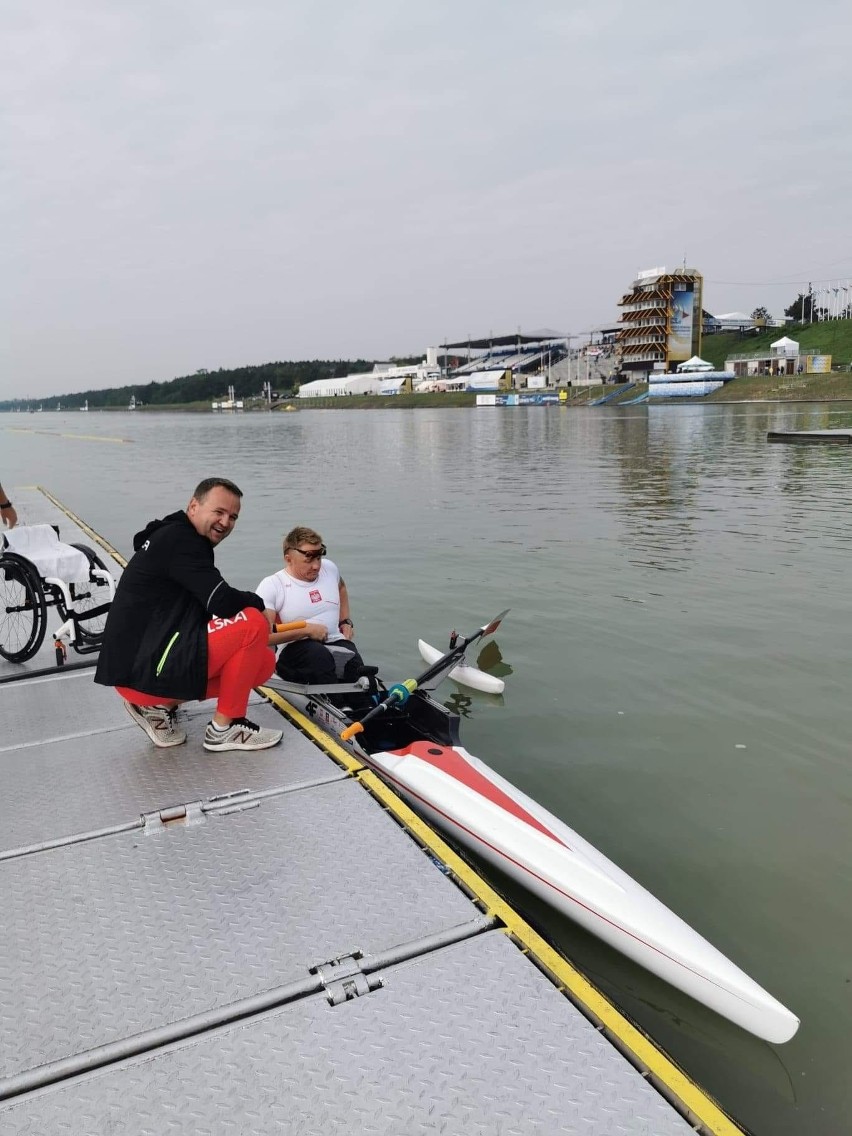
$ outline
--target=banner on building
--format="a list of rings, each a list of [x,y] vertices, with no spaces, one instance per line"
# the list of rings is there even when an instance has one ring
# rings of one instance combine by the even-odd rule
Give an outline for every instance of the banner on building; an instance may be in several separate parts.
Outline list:
[[[667,360],[669,364],[684,361],[692,356],[694,294],[692,284],[677,283],[670,302],[670,314],[667,347]]]
[[[811,374],[826,374],[831,372],[832,366],[832,355],[808,355],[806,358],[806,373]]]

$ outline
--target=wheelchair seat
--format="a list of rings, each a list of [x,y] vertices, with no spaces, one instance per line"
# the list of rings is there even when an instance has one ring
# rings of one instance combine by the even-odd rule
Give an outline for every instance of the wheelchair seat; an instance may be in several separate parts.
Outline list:
[[[61,542],[57,530],[50,524],[16,526],[5,534],[8,549],[31,562],[43,578],[55,578],[67,584],[83,583],[89,579],[89,561],[86,555],[76,547]]]
[[[87,545],[62,543],[57,527],[46,525],[18,525],[0,536],[0,655],[12,662],[24,662],[38,652],[45,637],[47,607],[55,607],[63,622],[53,634],[56,663],[61,666],[67,657],[66,642],[79,654],[92,653],[100,649],[108,612],[115,590],[115,581],[104,563]]]

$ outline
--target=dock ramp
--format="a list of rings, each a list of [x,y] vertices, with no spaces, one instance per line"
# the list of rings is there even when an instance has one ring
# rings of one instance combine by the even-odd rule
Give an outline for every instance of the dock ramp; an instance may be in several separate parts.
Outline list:
[[[595,406],[604,405],[613,401],[628,392],[636,386],[635,382],[634,383],[620,384],[611,392],[607,393],[590,403],[590,405]]]

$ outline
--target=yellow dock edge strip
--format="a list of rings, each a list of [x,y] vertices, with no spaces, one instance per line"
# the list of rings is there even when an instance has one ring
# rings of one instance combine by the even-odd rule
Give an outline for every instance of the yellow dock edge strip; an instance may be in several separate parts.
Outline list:
[[[489,914],[498,918],[509,933],[566,995],[610,1036],[625,1055],[642,1071],[646,1070],[657,1086],[672,1103],[677,1101],[691,1123],[700,1122],[706,1132],[718,1136],[743,1136],[743,1131],[706,1092],[648,1037],[629,1021],[589,980],[578,971],[545,940],[468,864],[376,774],[356,759],[332,737],[270,688],[260,686],[259,691],[322,749],[361,782],[395,817],[411,833],[453,873]]]
[[[123,568],[127,566],[127,561],[106,539],[102,537],[78,516],[60,502],[56,497],[41,485],[35,487],[55,506],[60,510],[104,550]]]

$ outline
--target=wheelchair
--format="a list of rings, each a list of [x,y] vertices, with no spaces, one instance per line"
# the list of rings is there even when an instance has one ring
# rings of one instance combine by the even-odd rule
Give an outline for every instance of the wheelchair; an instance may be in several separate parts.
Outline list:
[[[53,635],[57,667],[65,664],[67,656],[66,643],[81,655],[98,651],[102,642],[107,616],[115,591],[115,582],[102,560],[91,548],[82,544],[65,544],[60,541],[58,527],[51,525],[18,526],[0,537],[0,656],[11,662],[21,663],[31,659],[41,648],[47,629],[47,609],[54,606],[62,622]]]

